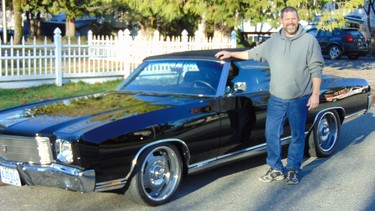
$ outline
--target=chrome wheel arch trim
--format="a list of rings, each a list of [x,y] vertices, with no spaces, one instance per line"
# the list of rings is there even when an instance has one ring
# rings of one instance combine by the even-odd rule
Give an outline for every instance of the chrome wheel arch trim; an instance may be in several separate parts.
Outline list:
[[[125,178],[127,180],[130,178],[133,173],[134,169],[138,162],[138,160],[142,152],[144,152],[147,148],[163,143],[171,143],[175,142],[179,143],[182,147],[182,148],[181,156],[183,156],[185,163],[187,166],[190,161],[190,152],[188,147],[186,143],[183,141],[179,139],[175,139],[171,138],[172,139],[165,139],[152,142],[142,147],[137,153],[133,159],[131,168],[128,174]]]
[[[307,131],[306,133],[309,134],[310,134],[310,133],[313,129],[314,125],[317,123],[318,119],[318,118],[322,113],[333,110],[341,110],[343,115],[343,118],[341,118],[341,116],[339,116],[340,120],[340,124],[342,124],[347,117],[345,109],[342,107],[329,107],[331,108],[327,108],[320,111],[315,115],[314,120],[314,121],[310,127]],[[338,114],[340,115],[340,113]]]
[[[175,139],[171,138],[169,139],[165,139],[152,142],[142,147],[137,153],[134,157],[132,161],[132,165],[130,170],[126,177],[104,182],[96,183],[96,186],[95,191],[105,191],[119,189],[123,188],[128,182],[130,178],[133,173],[136,166],[138,162],[138,160],[142,152],[144,152],[147,148],[163,143],[170,143],[177,142],[182,148],[181,156],[183,156],[183,161],[185,161],[185,166],[186,164],[187,166],[190,161],[190,152],[186,143],[179,139]]]

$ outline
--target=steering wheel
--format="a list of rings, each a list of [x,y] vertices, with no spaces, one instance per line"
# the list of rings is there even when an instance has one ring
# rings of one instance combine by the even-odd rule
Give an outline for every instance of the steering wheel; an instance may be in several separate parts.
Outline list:
[[[194,81],[191,85],[192,88],[202,85],[205,87],[206,87],[214,91],[215,93],[216,91],[216,90],[212,85],[205,81],[201,80],[198,80]]]

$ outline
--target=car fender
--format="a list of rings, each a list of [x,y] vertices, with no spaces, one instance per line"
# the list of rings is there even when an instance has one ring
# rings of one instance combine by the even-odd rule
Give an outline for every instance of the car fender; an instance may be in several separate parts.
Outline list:
[[[171,143],[175,144],[181,152],[183,163],[184,161],[184,166],[187,166],[190,161],[190,152],[188,147],[186,143],[183,141],[179,139],[175,138],[168,138],[170,139],[157,140],[159,141],[154,141],[142,147],[136,154],[132,161],[132,165],[129,172],[125,178],[127,180],[131,179],[131,178],[134,174],[138,161],[138,160],[140,156],[145,150],[149,148],[160,144]]]
[[[320,111],[315,115],[313,124],[310,127],[307,131],[307,136],[305,137],[308,137],[313,129],[315,124],[317,123],[318,119],[319,116],[323,113],[331,110],[335,110],[339,115],[340,119],[340,124],[342,124],[345,118],[346,114],[345,109],[342,107],[329,107],[331,108],[327,108]]]
[[[336,46],[340,47],[340,48],[344,53],[345,50],[344,45],[340,42],[330,42],[327,49],[331,48],[330,47],[335,45]]]

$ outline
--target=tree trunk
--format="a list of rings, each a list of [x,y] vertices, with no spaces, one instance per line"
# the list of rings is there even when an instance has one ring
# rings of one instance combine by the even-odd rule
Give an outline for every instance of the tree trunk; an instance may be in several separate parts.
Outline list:
[[[29,32],[31,36],[33,33],[32,25],[30,25],[34,23],[32,21],[34,20],[30,17],[32,17],[32,13],[31,12],[27,12],[25,13],[26,23],[27,21],[29,28]]]
[[[39,37],[41,34],[41,13],[39,12],[38,11],[36,19],[36,23],[35,27],[36,35],[34,36]]]
[[[32,12],[30,12],[28,16],[27,16],[29,20],[30,34],[31,37],[36,37],[40,36],[40,12],[36,13],[36,17],[35,14]]]
[[[371,26],[371,14],[375,12],[375,6],[374,8],[375,1],[373,0],[369,0],[368,3],[368,12],[367,16],[369,17],[367,17],[369,29],[371,36],[372,39],[374,36],[374,32]],[[365,11],[367,12],[366,9]]]
[[[23,31],[22,26],[22,17],[21,4],[21,0],[13,0],[14,18],[15,28],[14,32],[14,36],[13,41],[14,39],[14,44],[19,44],[21,43]]]
[[[65,36],[70,37],[74,37],[75,35],[75,19],[73,18],[67,17],[66,20],[66,29]]]

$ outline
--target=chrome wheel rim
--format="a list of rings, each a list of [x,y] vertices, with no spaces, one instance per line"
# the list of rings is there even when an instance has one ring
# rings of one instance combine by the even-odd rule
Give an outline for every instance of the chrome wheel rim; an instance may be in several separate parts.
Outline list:
[[[317,134],[320,149],[321,147],[321,150],[326,152],[332,150],[333,146],[334,147],[337,140],[338,134],[338,124],[336,116],[331,112],[326,112],[321,118],[319,122]]]
[[[341,52],[339,48],[335,46],[335,47],[330,48],[330,54],[331,58],[338,58],[339,57]]]
[[[141,177],[142,177],[141,182],[142,187],[146,196],[152,200],[157,201],[163,200],[169,197],[177,188],[181,175],[182,168],[180,162],[179,157],[174,150],[166,146],[161,146],[154,149],[149,153],[144,162],[142,166]]]

